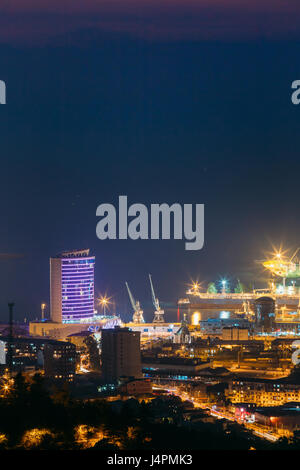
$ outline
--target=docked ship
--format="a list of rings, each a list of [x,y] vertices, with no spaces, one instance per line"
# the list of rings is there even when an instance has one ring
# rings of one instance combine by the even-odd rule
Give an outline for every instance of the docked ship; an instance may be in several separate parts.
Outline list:
[[[197,321],[206,320],[209,318],[228,318],[233,315],[242,315],[248,318],[254,317],[255,311],[255,305],[258,300],[262,298],[271,298],[275,303],[275,314],[277,319],[285,320],[300,320],[300,307],[299,300],[300,298],[298,293],[277,293],[269,289],[263,289],[255,290],[250,293],[205,293],[189,289],[185,297],[178,300],[178,307],[182,315],[186,314],[192,324],[194,317]]]

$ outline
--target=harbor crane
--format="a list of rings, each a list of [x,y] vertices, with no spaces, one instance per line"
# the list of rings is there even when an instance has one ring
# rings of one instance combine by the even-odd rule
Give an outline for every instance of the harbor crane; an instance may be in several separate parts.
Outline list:
[[[164,309],[163,311],[160,307],[158,298],[156,298],[152,282],[152,278],[150,274],[149,275],[150,284],[151,288],[152,298],[153,305],[155,309],[153,323],[164,323]]]
[[[144,322],[143,310],[141,309],[140,302],[137,300],[135,300],[130,290],[127,282],[125,282],[127,289],[129,297],[132,307],[134,311],[132,319],[133,324],[134,323],[144,323],[145,321]]]
[[[283,292],[284,294],[286,290],[286,279],[293,279],[295,280],[300,278],[300,263],[296,256],[300,250],[300,246],[293,254],[291,258],[289,258],[285,255],[286,251],[284,252],[279,251],[274,254],[271,259],[267,260],[262,263],[264,267],[272,273],[272,276],[276,276],[282,278]]]

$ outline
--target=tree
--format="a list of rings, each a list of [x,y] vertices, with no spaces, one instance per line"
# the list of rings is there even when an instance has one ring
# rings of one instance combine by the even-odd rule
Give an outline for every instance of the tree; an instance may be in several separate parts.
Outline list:
[[[28,396],[29,388],[28,384],[25,379],[21,372],[19,372],[14,379],[11,396],[13,401],[13,402],[18,404],[23,405],[27,402]]]
[[[64,407],[68,407],[71,403],[71,399],[70,395],[69,384],[65,382],[61,386],[57,387],[58,386],[54,387],[54,392],[53,390],[52,397],[53,403],[63,405]]]
[[[207,293],[211,294],[215,294],[217,293],[217,289],[214,282],[212,282],[210,283],[209,284],[207,289]]]
[[[98,371],[100,370],[100,355],[97,341],[95,339],[93,336],[89,336],[85,338],[84,342],[86,346],[90,364],[91,369]]]
[[[110,440],[106,438],[104,438],[96,443],[93,448],[93,450],[98,450],[113,451],[117,451],[119,450],[119,446],[116,444],[110,443]]]
[[[237,284],[234,290],[235,293],[244,293],[246,289],[245,288],[244,284],[241,283],[239,279],[237,280]]]

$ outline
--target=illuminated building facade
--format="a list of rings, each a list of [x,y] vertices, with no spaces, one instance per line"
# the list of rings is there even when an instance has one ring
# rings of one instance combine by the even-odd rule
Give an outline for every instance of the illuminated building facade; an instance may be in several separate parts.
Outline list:
[[[200,330],[203,335],[210,335],[210,336],[214,335],[222,337],[222,333],[224,328],[238,328],[250,330],[250,324],[248,320],[244,318],[209,318],[199,322],[200,326]]]
[[[95,256],[89,256],[89,250],[76,250],[78,251],[65,252],[53,258],[50,258],[50,290],[51,318],[52,322],[65,323],[80,323],[81,321],[91,319],[94,314],[94,276]]]
[[[74,378],[76,367],[76,347],[73,343],[58,341],[54,341],[45,344],[44,351],[44,365],[45,377],[57,380],[63,381],[67,381],[72,382]]]
[[[231,327],[224,327],[222,331],[222,340],[227,341],[227,340],[232,341],[247,341],[249,336],[249,332],[247,328]]]
[[[232,403],[254,403],[258,406],[275,406],[282,405],[288,402],[300,402],[300,384],[295,384],[269,380],[259,379],[260,380],[247,378],[248,379],[234,380],[230,383],[226,394]]]
[[[52,340],[48,338],[24,337],[17,337],[13,339],[12,350],[12,369],[15,371],[19,371],[23,372],[30,369],[39,369],[43,368],[45,360],[45,355],[47,355],[47,361],[46,365],[47,371],[47,375],[51,376],[50,371],[52,366],[54,370],[58,369],[60,373],[55,375],[62,375],[61,369],[62,370],[65,378],[69,379],[69,373],[73,374],[75,359],[69,359],[74,357],[74,344],[69,348],[70,343],[60,341]],[[7,348],[9,337],[7,336],[1,336],[0,345],[0,365],[7,365]],[[50,353],[56,350],[56,360],[60,354],[60,361],[54,361],[54,364],[51,362],[53,358]],[[65,370],[69,372],[66,375]]]

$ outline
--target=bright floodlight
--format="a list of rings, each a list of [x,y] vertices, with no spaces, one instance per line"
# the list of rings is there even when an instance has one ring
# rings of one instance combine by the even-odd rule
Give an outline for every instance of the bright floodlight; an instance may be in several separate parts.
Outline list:
[[[106,295],[102,296],[98,299],[100,305],[102,306],[104,316],[106,313],[106,309],[111,302],[110,301],[111,297],[107,297]]]

